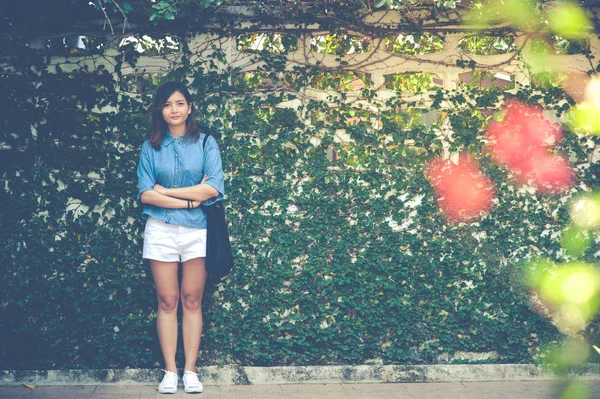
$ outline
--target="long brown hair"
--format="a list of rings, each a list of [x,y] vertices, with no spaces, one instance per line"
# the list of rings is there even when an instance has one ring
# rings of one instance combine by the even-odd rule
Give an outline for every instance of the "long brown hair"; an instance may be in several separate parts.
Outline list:
[[[152,110],[152,128],[150,142],[154,149],[159,150],[165,135],[168,128],[167,124],[163,117],[162,112],[164,106],[171,95],[176,92],[180,92],[185,98],[189,105],[191,102],[191,96],[187,88],[183,83],[171,81],[165,83],[159,87],[155,95]],[[191,111],[186,120],[186,130],[185,137],[188,139],[198,140],[200,133],[194,117],[194,106]]]

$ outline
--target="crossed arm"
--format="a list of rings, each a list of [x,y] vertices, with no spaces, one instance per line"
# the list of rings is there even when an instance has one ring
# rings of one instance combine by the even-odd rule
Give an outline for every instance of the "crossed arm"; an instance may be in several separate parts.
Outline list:
[[[183,209],[188,208],[188,200],[190,200],[193,208],[199,207],[201,202],[217,196],[219,193],[216,189],[209,185],[205,184],[203,179],[201,183],[193,186],[178,188],[165,188],[157,183],[152,190],[145,191],[141,194],[140,199],[142,203],[149,204],[164,208],[177,209]]]

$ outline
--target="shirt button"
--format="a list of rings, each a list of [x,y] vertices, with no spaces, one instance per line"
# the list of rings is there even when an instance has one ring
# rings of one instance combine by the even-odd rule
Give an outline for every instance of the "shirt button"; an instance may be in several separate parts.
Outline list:
[[[177,168],[175,172],[176,172],[177,174],[178,170]]]

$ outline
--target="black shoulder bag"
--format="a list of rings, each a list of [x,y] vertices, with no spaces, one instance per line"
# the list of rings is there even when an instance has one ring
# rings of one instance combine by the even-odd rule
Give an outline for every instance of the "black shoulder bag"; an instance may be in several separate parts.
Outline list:
[[[210,205],[200,204],[206,215],[207,221],[206,269],[210,277],[221,278],[228,275],[233,266],[234,261],[225,216],[223,201],[219,200]],[[203,150],[209,136],[210,135],[206,134],[203,143]]]

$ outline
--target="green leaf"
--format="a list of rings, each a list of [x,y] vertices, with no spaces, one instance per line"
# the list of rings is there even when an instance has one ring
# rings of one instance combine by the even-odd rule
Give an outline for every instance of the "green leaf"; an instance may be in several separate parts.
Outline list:
[[[380,0],[376,3],[375,3],[374,7],[377,8],[378,8],[382,7],[388,3],[388,0]]]
[[[123,12],[127,14],[128,13],[132,11],[133,11],[133,7],[131,5],[128,1],[126,1],[122,3],[121,7],[123,10]]]

